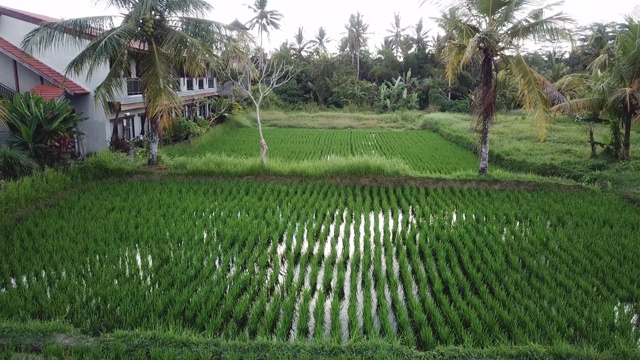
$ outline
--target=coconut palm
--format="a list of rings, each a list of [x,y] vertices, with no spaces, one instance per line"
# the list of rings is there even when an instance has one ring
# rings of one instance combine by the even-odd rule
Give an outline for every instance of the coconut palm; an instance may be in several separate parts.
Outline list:
[[[328,53],[327,44],[331,42],[332,41],[327,35],[326,31],[323,26],[318,29],[318,32],[310,42],[310,43],[314,45],[315,50],[318,51],[319,54],[323,55]]]
[[[390,35],[384,38],[390,40],[394,50],[395,56],[399,58],[399,53],[401,49],[401,45],[404,37],[404,32],[410,27],[401,27],[401,17],[399,13],[394,13],[394,21],[391,25],[391,29],[386,30]]]
[[[346,50],[351,55],[352,61],[352,65],[356,65],[356,73],[358,80],[360,75],[360,49],[367,46],[367,38],[369,25],[364,22],[363,17],[358,11],[357,14],[351,14],[349,21],[345,26],[347,31],[346,35],[342,40],[341,50]]]
[[[603,46],[598,57],[588,66],[589,74],[570,75],[559,82],[561,86],[569,86],[576,85],[590,90],[586,96],[571,101],[571,110],[575,112],[588,112],[592,114],[605,113],[618,119],[624,130],[622,145],[622,156],[624,160],[629,160],[631,127],[634,121],[640,121],[640,61],[640,18],[627,17],[625,23],[621,25],[613,44]],[[620,129],[615,123],[613,129]],[[564,109],[558,105],[557,109]],[[570,89],[563,87],[565,91]],[[615,138],[618,134],[613,134]]]
[[[254,12],[255,15],[247,24],[249,28],[253,30],[254,28],[258,27],[258,35],[260,39],[260,48],[263,49],[263,34],[266,33],[269,39],[270,29],[280,30],[280,24],[279,22],[282,18],[282,14],[276,10],[267,10],[268,0],[255,0],[253,7],[249,4],[248,8]],[[264,61],[261,55],[261,63]]]
[[[428,42],[427,38],[429,31],[424,29],[423,19],[421,17],[413,28],[413,33],[410,37],[411,41],[412,42],[416,52],[423,52],[427,50]]]
[[[479,87],[480,95],[478,108],[479,118],[479,174],[486,174],[488,170],[489,140],[489,130],[496,114],[497,76],[501,70],[508,72],[520,91],[526,109],[535,109],[534,119],[539,126],[541,138],[543,137],[550,119],[550,103],[545,91],[543,78],[530,68],[519,51],[520,46],[524,40],[541,40],[554,41],[568,35],[563,25],[570,20],[563,12],[546,15],[553,5],[536,7],[537,0],[458,0],[437,21],[440,26],[451,35],[442,52],[442,58],[446,65],[447,76],[451,79],[466,65],[472,62],[480,63],[481,83]]]
[[[294,36],[294,43],[291,44],[291,46],[296,53],[296,54],[299,58],[303,58],[308,46],[311,44],[311,41],[305,41],[304,35],[304,31],[303,27],[299,27],[298,30]]]
[[[44,23],[26,35],[22,43],[23,48],[29,52],[56,49],[63,51],[70,46],[76,46],[84,49],[67,65],[66,73],[77,76],[86,72],[87,78],[91,78],[95,73],[109,66],[108,74],[95,90],[95,97],[106,109],[110,109],[123,90],[124,79],[130,76],[132,64],[137,64],[142,88],[142,98],[150,124],[150,144],[149,165],[157,165],[157,152],[160,132],[163,126],[169,122],[172,112],[182,105],[175,79],[179,77],[178,69],[182,68],[188,73],[194,75],[203,74],[209,64],[214,64],[217,58],[216,49],[220,49],[222,43],[229,40],[224,26],[216,22],[202,19],[211,8],[206,0],[104,0],[105,5],[116,7],[121,11],[122,15],[88,17]]]

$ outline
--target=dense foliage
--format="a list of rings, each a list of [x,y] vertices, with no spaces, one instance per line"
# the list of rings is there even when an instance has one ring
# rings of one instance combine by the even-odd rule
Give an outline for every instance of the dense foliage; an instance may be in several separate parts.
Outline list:
[[[48,150],[65,149],[69,147],[67,139],[73,139],[78,133],[77,126],[79,122],[86,119],[80,115],[76,114],[68,99],[55,99],[47,100],[28,92],[23,95],[15,95],[12,101],[3,100],[7,115],[6,120],[10,133],[9,144],[12,148],[26,152],[34,159],[43,162]],[[60,145],[64,141],[66,146]]]

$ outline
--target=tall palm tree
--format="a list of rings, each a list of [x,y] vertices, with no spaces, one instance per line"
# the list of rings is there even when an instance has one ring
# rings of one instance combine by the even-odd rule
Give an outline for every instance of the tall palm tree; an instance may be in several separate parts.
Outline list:
[[[254,28],[258,27],[258,33],[260,40],[260,48],[263,49],[263,34],[266,33],[269,39],[270,29],[280,30],[280,22],[283,16],[278,10],[267,10],[268,0],[255,0],[253,7],[249,4],[248,8],[253,11],[255,15],[247,24],[249,28],[253,30]],[[261,56],[260,61],[261,65],[263,62],[263,56]]]
[[[600,55],[588,66],[589,74],[570,75],[560,81],[560,85],[578,86],[587,88],[589,92],[583,97],[571,101],[571,110],[575,112],[606,113],[617,118],[624,129],[622,145],[622,156],[625,161],[630,159],[630,144],[631,126],[634,121],[640,121],[640,61],[640,18],[627,17],[625,23],[621,25],[613,44],[605,45],[600,49]],[[556,109],[564,109],[560,105]],[[560,90],[569,90],[567,87]]]
[[[328,53],[327,45],[332,41],[327,35],[326,31],[323,27],[319,27],[318,32],[310,42],[310,43],[314,45],[315,50],[317,50],[319,54],[323,55]]]
[[[294,50],[299,58],[303,58],[308,46],[311,44],[311,41],[305,41],[304,35],[304,31],[303,27],[299,27],[298,30],[294,36],[294,43],[291,44],[291,46]]]
[[[554,41],[568,35],[563,25],[570,20],[563,12],[546,15],[553,5],[536,7],[537,0],[459,0],[437,20],[440,26],[451,35],[442,52],[442,56],[445,63],[447,76],[451,79],[466,65],[472,62],[480,64],[481,83],[479,87],[480,94],[479,107],[479,172],[482,176],[488,172],[489,138],[489,130],[496,114],[497,76],[500,70],[507,71],[516,83],[522,97],[526,109],[535,109],[534,119],[539,126],[541,136],[544,136],[551,115],[550,104],[543,85],[544,79],[529,67],[519,51],[520,46],[524,40],[543,40]]]
[[[387,31],[390,35],[384,38],[390,40],[394,50],[395,56],[399,58],[399,53],[401,48],[401,44],[403,40],[404,32],[410,27],[401,27],[401,17],[399,13],[394,13],[394,21],[391,25],[391,29],[387,29]]]
[[[360,49],[367,46],[367,38],[369,25],[364,22],[362,14],[361,15],[358,11],[357,14],[351,14],[349,21],[345,26],[347,31],[346,35],[343,39],[342,46],[343,50],[347,50],[351,54],[352,60],[352,65],[356,65],[356,73],[358,80],[360,75]]]
[[[53,49],[66,50],[70,45],[84,48],[67,66],[66,73],[78,76],[85,73],[89,79],[99,70],[108,65],[109,70],[105,78],[95,90],[95,97],[106,109],[110,109],[123,89],[124,78],[130,77],[132,64],[137,64],[146,114],[150,122],[150,144],[149,165],[157,165],[157,152],[160,132],[163,125],[168,124],[173,111],[182,106],[175,79],[179,77],[178,70],[182,67],[188,74],[199,75],[204,73],[208,64],[215,64],[221,44],[229,39],[224,26],[216,22],[202,19],[211,8],[206,0],[104,0],[105,4],[119,9],[122,15],[88,17],[44,23],[27,34],[21,44],[26,51],[43,51]],[[92,40],[86,46],[87,36]]]
[[[414,47],[416,52],[423,52],[427,50],[428,42],[427,38],[429,31],[424,29],[423,19],[421,17],[413,28],[413,33],[411,37]]]

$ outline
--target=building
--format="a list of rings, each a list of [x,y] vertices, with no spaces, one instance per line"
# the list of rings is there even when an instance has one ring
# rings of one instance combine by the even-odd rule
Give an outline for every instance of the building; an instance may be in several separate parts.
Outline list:
[[[95,101],[94,91],[108,74],[108,64],[96,71],[90,79],[83,75],[65,78],[64,74],[67,64],[81,52],[75,47],[31,55],[21,50],[20,45],[24,36],[44,22],[60,21],[58,19],[10,8],[0,6],[0,96],[11,97],[16,93],[32,92],[49,99],[67,98],[78,113],[83,113],[88,119],[82,122],[79,129],[84,135],[79,142],[79,151],[84,154],[96,152],[106,147],[112,136],[131,138],[145,133],[148,129],[141,93],[140,80],[136,78],[135,67],[132,63],[132,78],[123,79],[123,90],[114,101],[119,111],[111,111]],[[192,118],[201,117],[206,118],[209,114],[209,108],[201,100],[217,95],[217,82],[210,70],[206,77],[194,78],[184,74],[177,81],[180,88],[179,94],[184,102],[183,116]],[[87,34],[86,45],[91,40],[91,35]]]

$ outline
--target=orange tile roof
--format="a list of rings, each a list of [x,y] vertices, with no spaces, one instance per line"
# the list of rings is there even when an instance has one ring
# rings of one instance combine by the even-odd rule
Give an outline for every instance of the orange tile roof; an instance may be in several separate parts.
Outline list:
[[[44,22],[56,22],[61,20],[61,19],[50,17],[29,12],[3,6],[0,6],[0,15],[5,15],[25,21],[32,23],[36,25],[39,25]]]
[[[59,86],[64,86],[64,89],[73,95],[78,94],[86,94],[90,93],[88,90],[77,84],[49,66],[43,63],[39,60],[28,54],[23,51],[0,36],[0,51],[42,76],[46,79]]]
[[[45,100],[58,99],[62,97],[65,91],[64,89],[54,85],[38,85],[28,91],[34,94],[43,97]]]

